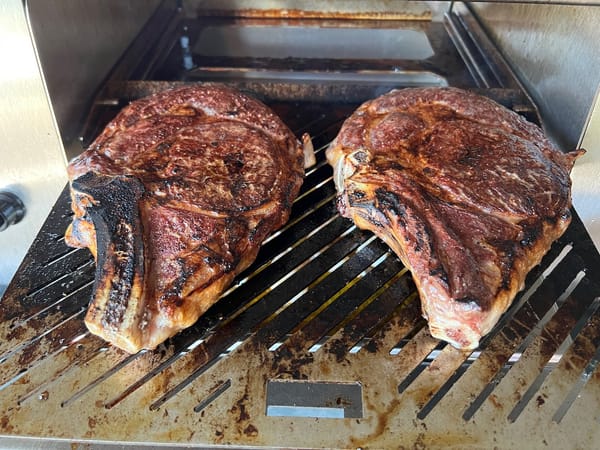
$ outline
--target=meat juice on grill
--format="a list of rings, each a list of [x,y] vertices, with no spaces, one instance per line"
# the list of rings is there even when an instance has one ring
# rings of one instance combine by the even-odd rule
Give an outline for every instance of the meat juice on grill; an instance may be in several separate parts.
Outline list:
[[[581,150],[564,154],[556,149],[536,125],[489,99],[470,92],[453,88],[409,88],[393,91],[363,104],[348,118],[326,152],[329,163],[333,166],[339,213],[352,220],[361,228],[371,230],[389,245],[411,272],[421,298],[423,316],[428,320],[430,333],[460,349],[475,349],[483,335],[489,332],[523,287],[527,273],[538,264],[553,242],[564,233],[571,220],[570,171]]]

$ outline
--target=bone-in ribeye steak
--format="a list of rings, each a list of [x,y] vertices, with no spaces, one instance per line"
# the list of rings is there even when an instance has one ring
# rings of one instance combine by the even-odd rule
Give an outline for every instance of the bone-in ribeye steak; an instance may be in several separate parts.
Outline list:
[[[517,114],[484,97],[454,88],[419,88],[396,90],[363,104],[345,121],[340,132],[327,151],[327,159],[334,168],[334,178],[338,192],[338,207],[343,216],[354,220],[357,226],[372,231],[389,245],[411,272],[421,298],[423,315],[428,321],[432,335],[445,340],[460,349],[476,349],[481,337],[489,332],[523,286],[526,275],[541,259],[570,223],[570,171],[575,160],[583,151],[562,154],[547,140],[540,129]]]
[[[191,325],[216,301],[235,276],[254,261],[261,243],[268,234],[285,223],[303,179],[303,150],[295,136],[271,110],[261,103],[233,89],[218,84],[203,84],[166,91],[134,102],[122,110],[85,152],[71,161],[68,168],[74,218],[66,234],[67,244],[77,247],[88,247],[95,256],[97,265],[93,296],[85,320],[89,330],[128,352],[154,348],[170,336]]]

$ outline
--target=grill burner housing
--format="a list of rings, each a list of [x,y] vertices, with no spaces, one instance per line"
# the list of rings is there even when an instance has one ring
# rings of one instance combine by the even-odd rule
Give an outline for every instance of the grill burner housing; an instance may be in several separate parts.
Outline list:
[[[463,353],[429,336],[411,275],[384,243],[340,217],[335,208],[335,188],[323,152],[347,116],[363,101],[404,83],[407,78],[393,78],[388,62],[344,61],[345,70],[335,79],[321,72],[331,61],[293,61],[306,73],[298,79],[282,76],[281,61],[230,59],[224,71],[216,63],[184,72],[172,62],[181,56],[173,38],[171,47],[148,73],[151,78],[176,81],[110,81],[103,87],[90,113],[82,138],[88,143],[127,101],[182,83],[214,78],[250,92],[270,105],[298,136],[308,131],[317,152],[317,164],[309,170],[288,224],[265,241],[256,261],[197,323],[153,351],[127,355],[88,333],[82,320],[93,288],[94,262],[88,251],[65,247],[63,233],[71,219],[68,192],[65,188],[3,298],[0,311],[0,434],[7,436],[67,439],[76,441],[184,445],[307,447],[361,447],[436,446],[592,448],[600,436],[599,417],[600,377],[596,369],[600,358],[600,257],[576,214],[566,233],[527,278],[526,286],[497,326],[474,352]],[[420,73],[432,73],[451,84],[475,89],[535,121],[538,112],[468,15],[449,15],[444,26],[429,23],[431,41],[437,57],[403,66]]]

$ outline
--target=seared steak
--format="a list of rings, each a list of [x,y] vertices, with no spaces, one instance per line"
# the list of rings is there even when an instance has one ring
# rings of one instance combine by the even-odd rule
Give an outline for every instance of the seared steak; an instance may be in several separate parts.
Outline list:
[[[552,145],[537,126],[490,100],[472,93],[452,88],[399,89],[363,104],[345,122],[340,132],[327,151],[327,159],[334,168],[334,178],[338,192],[338,207],[343,216],[353,219],[358,226],[372,231],[389,245],[411,272],[420,294],[423,316],[428,319],[431,334],[461,349],[476,349],[481,337],[489,332],[523,287],[526,276],[571,222],[570,171],[575,160],[583,151],[563,154]]]
[[[252,263],[264,238],[287,221],[292,204],[302,183],[304,155],[300,144],[293,134],[272,111],[260,102],[225,86],[204,84],[170,90],[132,103],[121,111],[84,153],[72,160],[68,166],[74,219],[66,234],[67,244],[77,247],[88,247],[95,256],[97,265],[93,296],[85,320],[89,330],[129,352],[153,348],[180,330],[191,325],[215,302],[237,274]]]

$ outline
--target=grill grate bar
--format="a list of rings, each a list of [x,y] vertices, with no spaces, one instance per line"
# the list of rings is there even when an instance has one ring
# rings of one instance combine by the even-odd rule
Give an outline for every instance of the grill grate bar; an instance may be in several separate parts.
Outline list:
[[[184,350],[176,353],[162,362],[157,366],[146,372],[144,376],[140,378],[131,384],[117,396],[104,403],[104,407],[107,409],[111,409],[127,397],[145,384],[153,378],[163,372],[177,361],[186,355],[205,341],[205,339],[201,338],[193,342]]]
[[[371,340],[374,334],[385,326],[387,322],[391,319],[392,315],[383,315],[382,319],[377,322],[371,327],[366,327],[362,315],[376,300],[380,300],[383,293],[387,291],[400,279],[406,275],[407,269],[403,268],[390,279],[385,282],[382,286],[365,299],[366,300],[353,310],[344,315],[343,321],[326,333],[333,336],[343,330],[346,337],[345,341],[354,342],[352,346],[347,348],[347,353],[357,353],[359,349],[352,352],[350,350],[356,347],[357,343],[353,339],[353,337],[348,335],[352,329],[351,324],[355,329],[360,328],[362,335],[361,341],[367,342]],[[387,253],[380,258],[380,261],[387,260],[391,253]],[[360,320],[362,327],[358,327],[356,322]],[[378,301],[378,311],[381,311],[381,305]],[[405,301],[401,301],[399,306],[404,305]],[[397,299],[402,297],[398,295]]]
[[[549,309],[529,332],[529,327],[525,326],[527,334],[513,352],[513,354],[521,354],[541,332],[543,328],[555,314],[557,310],[556,305],[561,307],[568,301],[570,307],[576,307],[578,302],[574,299],[569,297],[570,295],[577,286],[583,277],[578,272],[567,287],[555,302],[551,304]],[[495,375],[488,383],[463,414],[464,420],[470,420],[484,402],[491,394],[499,383],[507,374],[513,365],[509,358]]]
[[[354,286],[358,280],[363,278],[365,270],[357,274],[354,278],[356,282],[350,281],[346,284],[329,299],[325,303],[324,308],[320,296],[315,294],[316,290],[321,288],[331,279],[330,275],[334,273],[342,266],[349,263],[353,258],[375,241],[375,236],[369,238],[328,269],[323,271],[323,273],[275,311],[268,317],[255,327],[255,331],[267,329],[265,327],[276,319],[287,327],[293,322],[287,319],[297,319],[302,317],[302,312],[292,310],[291,306],[294,305],[299,298],[306,295],[310,292],[310,298],[303,299],[302,304],[297,307],[303,311],[309,310],[313,307],[318,308],[302,320],[299,325],[304,325],[311,322],[314,318],[341,295],[341,293],[346,292],[348,285]],[[368,260],[363,260],[361,265],[357,266],[355,271],[363,269],[364,263],[368,263]],[[347,270],[347,274],[351,273]]]
[[[110,369],[76,392],[67,399],[61,402],[61,407],[65,407],[71,404],[99,385],[101,383],[109,378],[118,372],[124,367],[141,356],[146,353],[146,350],[142,350],[136,354],[128,355]]]
[[[479,397],[475,399],[476,404],[471,405],[472,409],[468,411],[471,417],[490,395],[494,389],[522,357],[533,342],[547,339],[546,335],[554,336],[560,340],[561,332],[570,321],[570,317],[564,317],[571,311],[577,311],[578,300],[568,298],[583,278],[584,272],[579,272],[575,278],[555,303],[552,304],[544,316],[538,321],[533,329],[513,352],[512,356],[506,360],[503,366],[481,392]],[[445,384],[441,387],[418,413],[418,417],[422,419],[427,416],[460,377],[468,368],[470,364],[466,364],[452,374]],[[550,322],[551,318],[553,323],[561,323],[561,331],[549,331]],[[545,361],[553,361],[555,365],[557,360],[553,360],[555,353],[550,354]],[[582,322],[581,328],[586,323]],[[543,363],[539,370],[543,369]],[[528,328],[525,324],[523,328]],[[560,314],[555,314],[560,311]]]
[[[399,340],[397,344],[392,347],[389,352],[390,355],[395,356],[399,354],[406,345],[409,342],[427,325],[427,321],[421,317],[416,320],[412,329],[411,329]],[[415,293],[415,298],[419,296]]]
[[[417,414],[418,419],[424,420],[428,415],[446,394],[449,390],[460,378],[463,374],[471,365],[467,364],[463,363],[447,380],[421,409]],[[474,355],[475,352],[468,356],[465,360],[471,362],[477,359]]]
[[[200,412],[213,402],[222,394],[231,387],[231,379],[229,379],[219,385],[202,401],[198,405],[193,408],[194,412]]]
[[[82,264],[78,266],[71,271],[64,272],[60,272],[60,276],[57,277],[52,280],[34,288],[25,295],[25,300],[33,297],[39,294],[43,291],[58,284],[61,281],[67,280],[72,277],[72,272],[84,270],[90,268],[94,268],[95,265],[93,260],[86,256],[86,261]]]
[[[557,355],[552,357],[557,362],[548,364],[551,367],[555,366],[539,389],[535,402],[530,402],[530,406],[523,409],[519,416],[519,420],[511,423],[519,423],[539,414],[543,405],[543,411],[550,421],[553,414],[557,414],[562,406],[565,410],[560,414],[564,415],[573,404],[565,404],[565,400],[585,370],[586,366],[592,361],[600,340],[600,316],[598,308],[595,313],[591,316],[581,331],[573,339],[572,343],[560,358],[557,351]],[[594,303],[599,301],[600,297],[597,297],[583,313],[582,316],[586,315],[594,307]],[[596,404],[591,406],[591,411],[596,411]],[[569,342],[568,334],[564,339]],[[585,278],[584,282],[589,282],[589,278]],[[596,395],[591,395],[595,402]],[[582,391],[578,391],[580,396]]]
[[[278,341],[269,347],[269,351],[275,351],[281,347],[289,338],[300,331],[318,315],[326,309],[330,307],[332,303],[349,290],[374,269],[379,264],[375,264],[379,261],[386,258],[390,254],[386,253],[366,269],[351,280],[341,289],[328,299],[322,303],[319,307],[295,326]],[[360,312],[357,308],[357,313]]]
[[[263,279],[254,283],[257,288],[248,288],[248,284],[253,281],[254,276],[252,271],[249,275],[240,274],[240,281],[236,283],[223,295],[223,299],[216,304],[217,309],[225,309],[230,319],[245,309],[231,311],[230,301],[234,300],[239,303],[231,293],[244,284],[246,285],[245,293],[253,293],[257,295],[264,290],[265,280],[271,280],[276,281],[293,269],[294,265],[286,260],[286,264],[273,264],[274,262],[283,261],[283,259],[271,260],[262,256],[277,253],[282,254],[280,248],[286,244],[274,248],[264,246],[253,267],[258,266],[258,271],[263,274]],[[298,257],[303,255],[310,256],[305,250],[313,254],[323,248],[317,238],[325,239],[339,237],[340,233],[349,232],[350,223],[341,219],[336,213],[332,218],[328,208],[320,208],[311,212],[310,216],[313,220],[303,224],[303,228],[318,230],[320,234],[309,232],[311,239],[305,239],[301,232],[297,241],[298,245],[294,248],[295,253],[284,250],[294,259],[290,260],[301,262]],[[324,220],[324,224],[319,225],[320,220]],[[320,214],[311,214],[318,211]]]
[[[500,319],[495,328],[498,331],[503,328],[511,320],[512,320],[517,313],[525,303],[529,301],[532,296],[538,291],[538,289],[547,278],[552,274],[556,267],[560,264],[573,248],[571,244],[564,246],[560,252],[543,272],[534,282],[521,298],[511,306],[507,312]],[[492,332],[482,339],[484,344],[491,340],[496,335]]]
[[[60,235],[56,235],[52,240],[52,242],[58,243],[59,242],[65,241],[65,237],[64,234],[58,234]]]
[[[573,248],[570,243],[562,248],[558,253],[555,248],[546,256],[546,260],[553,258],[550,262],[547,267],[533,282],[531,286],[509,309],[500,319],[498,323],[491,332],[482,339],[478,349],[464,356],[463,364],[459,365],[457,368],[439,388],[418,413],[419,418],[424,419],[464,374],[474,361],[483,353],[486,357],[494,352],[491,348],[487,353],[483,352],[489,347],[489,343],[497,336],[502,337],[501,333],[505,326],[512,320],[518,322],[518,315],[521,308],[536,292],[543,282],[569,253]],[[515,356],[519,353],[514,353],[513,356],[506,356],[507,363],[511,364],[516,361]],[[396,348],[391,351],[399,352],[399,349]],[[481,394],[483,399],[488,397]],[[464,419],[468,420],[465,412]],[[400,342],[396,347],[402,346]]]
[[[596,298],[580,318],[563,341],[556,351],[554,356],[551,361],[545,366],[543,371],[539,374],[519,401],[507,417],[512,423],[516,420],[532,398],[538,391],[544,382],[553,370],[560,362],[566,352],[573,344],[575,339],[598,309],[600,306],[600,298]]]
[[[386,257],[384,261],[373,269],[351,288],[342,293],[331,290],[330,299],[335,298],[335,303],[325,299],[329,306],[319,309],[319,295],[313,295],[315,304],[311,303],[311,308],[318,308],[319,314],[313,313],[313,319],[286,338],[277,350],[277,358],[292,349],[296,351],[310,347],[312,343],[317,342],[321,345],[312,345],[313,352],[319,349],[322,344],[330,340],[335,336],[335,352],[340,358],[347,353],[351,344],[368,332],[369,328],[380,323],[382,328],[394,315],[387,313],[392,309],[408,295],[405,286],[404,271],[398,269],[398,264],[395,258]],[[377,241],[373,244],[379,248],[381,242]],[[386,249],[382,248],[383,255],[387,255]],[[376,286],[380,286],[375,293],[372,292]],[[327,298],[327,294],[323,294],[322,298]],[[306,352],[311,353],[309,348]]]
[[[281,235],[295,225],[319,209],[325,206],[330,205],[331,201],[335,198],[335,194],[331,194],[326,197],[322,200],[315,204],[313,208],[305,212],[301,215],[292,219],[283,227],[275,232],[263,241],[263,246]]]
[[[324,330],[320,323],[329,324],[337,319],[332,319],[327,312],[332,310],[332,305],[336,305],[336,318],[347,317],[345,305],[340,305],[340,300],[343,296],[355,291],[358,284],[383,262],[389,255],[389,253],[385,253],[374,261],[365,269],[352,279],[345,278],[348,280],[344,286],[324,301],[319,301],[319,297],[313,293],[313,300],[310,304],[311,307],[317,307],[314,311],[302,320],[291,330],[287,333],[286,340],[294,334],[304,330],[303,336],[307,343],[312,340],[319,339],[318,342],[308,349],[309,354],[317,351],[329,338],[338,329],[342,327],[345,322],[339,322],[337,326]],[[376,239],[368,239],[368,243],[374,242]],[[314,320],[318,318],[319,324]],[[357,300],[361,297],[355,296]],[[286,343],[282,340],[280,344]],[[357,253],[361,250],[357,248]],[[324,290],[320,285],[320,290]],[[343,275],[346,277],[347,273]]]
[[[49,232],[45,234],[44,245],[45,249],[43,258],[40,258],[40,262],[36,261],[35,263],[41,267],[51,265],[57,259],[61,259],[61,255],[68,251],[74,250],[71,248],[66,246],[64,232],[66,230],[66,226],[59,232]],[[73,213],[69,210],[67,215],[63,216],[71,219]]]
[[[331,176],[321,181],[317,184],[305,192],[301,193],[296,200],[300,200],[318,190],[333,180]],[[323,167],[323,165],[322,164],[319,168]]]
[[[200,366],[189,375],[185,379],[169,390],[150,405],[149,409],[152,411],[158,410],[164,404],[174,397],[196,379],[228,355],[225,353],[221,353],[204,364]]]
[[[209,348],[208,342],[204,342],[192,351],[196,353],[200,352],[201,355],[208,355],[217,352],[212,358],[208,357],[206,363],[202,364],[195,368],[191,374],[182,381],[169,390],[151,405],[151,409],[158,409],[163,404],[169,400],[207,370],[222,359],[226,355],[225,350],[231,347],[232,343],[239,343],[253,335],[260,329],[272,321],[272,313],[267,312],[258,315],[254,325],[250,327],[243,327],[248,331],[243,336],[229,337],[222,338],[228,334],[226,333],[212,334],[213,341],[220,339],[223,343],[212,342]],[[282,303],[280,299],[273,299],[273,305],[265,306],[264,302],[261,302],[263,308],[272,311],[278,303]],[[358,246],[353,246],[354,247],[348,250],[356,255]],[[233,320],[228,320],[227,325],[234,326]],[[274,292],[275,288],[269,288],[267,294]],[[331,258],[323,258],[327,261],[331,261]],[[252,299],[251,303],[255,304],[255,299]],[[319,252],[320,257],[325,252]],[[299,274],[295,270],[294,275]],[[266,295],[261,295],[261,299]],[[235,329],[240,329],[236,326]]]
[[[600,347],[598,347],[595,354],[586,366],[578,379],[569,392],[565,399],[556,412],[553,417],[553,422],[560,423],[579,395],[592,376],[600,362]]]
[[[67,301],[61,300],[53,304],[41,314],[20,324],[16,324],[13,328],[17,333],[21,343],[15,345],[11,340],[6,340],[3,347],[10,348],[0,358],[0,366],[11,358],[29,348],[35,343],[37,344],[44,337],[60,327],[84,310],[89,300],[91,293],[91,284],[89,284],[82,289],[78,289],[77,294],[72,299],[70,295],[64,298],[71,301]],[[42,331],[38,328],[43,324]]]
[[[266,262],[257,268],[251,273],[234,284],[233,286],[223,293],[222,297],[226,297],[250,280],[261,273],[267,268],[281,259],[300,245],[314,236],[330,225],[339,218],[339,215],[334,215],[320,225],[316,227],[309,233],[281,252],[274,256]]]
[[[313,174],[324,167],[325,167],[329,168],[328,163],[326,159],[322,159],[318,161],[313,165],[305,170],[305,177],[309,177],[314,175]],[[325,148],[330,144],[326,144],[319,149],[315,150],[315,155],[318,155],[320,151],[321,151]]]
[[[44,308],[16,324],[15,323],[15,327],[25,326],[30,321],[44,317],[48,313],[53,310],[60,307],[60,305],[70,300],[74,297],[81,293],[85,290],[91,290],[94,282],[93,279],[88,282],[78,287],[73,291],[70,292],[54,302],[44,307]],[[87,298],[91,292],[87,293],[83,296]]]
[[[441,391],[441,389],[447,381],[456,371],[462,365],[471,363],[464,353],[456,349],[450,345],[446,344],[435,349],[422,364],[424,366],[422,370],[409,386],[405,388],[405,395],[411,396],[415,404],[417,418],[421,418],[423,409],[431,399],[434,394]]]
[[[229,316],[223,323],[224,326],[237,317],[240,314],[259,301],[278,287],[298,273],[302,269],[308,266],[313,261],[319,257],[325,252],[330,249],[336,244],[356,231],[356,227],[352,225],[336,238],[306,259],[300,264],[280,278],[276,282],[272,284],[251,300],[244,308]]]
[[[360,334],[351,331],[360,328],[351,322],[346,325],[348,329],[344,334],[349,335],[349,339],[352,343],[348,349],[348,353],[353,354],[357,353],[372,342],[376,334],[380,333],[393,317],[399,315],[401,311],[405,312],[410,304],[416,300],[417,296],[415,292],[407,296],[401,294],[396,294],[396,287],[400,285],[399,281],[408,273],[408,269],[403,269],[381,287],[365,302],[365,306],[361,312],[366,312],[374,300],[379,300],[379,304],[376,313],[385,310],[381,308],[381,303],[396,305],[388,314],[384,314],[380,320],[376,320],[371,325],[363,323],[366,326],[361,330]],[[404,298],[402,302],[397,302],[397,298]],[[383,300],[379,299],[383,296]]]
[[[414,367],[412,371],[404,378],[398,386],[398,393],[403,393],[418,377],[440,353],[447,346],[447,342],[439,341],[431,351],[420,361],[418,365]],[[429,331],[423,328],[417,333],[420,334],[424,332],[428,332]]]
[[[66,259],[73,256],[74,253],[81,252],[86,252],[88,251],[81,248],[67,248],[69,249],[55,256],[53,256],[48,260],[42,263],[42,266],[49,267]]]
[[[32,388],[18,398],[17,404],[20,405],[34,397],[38,393],[44,389],[47,389],[61,378],[72,371],[76,368],[80,368],[98,355],[102,351],[106,351],[106,343],[100,340],[86,331],[81,335],[72,340],[67,347],[56,352],[56,355],[64,350],[78,353],[75,357],[68,358],[67,365],[59,369],[49,378],[45,377],[43,381],[37,385],[33,384]],[[89,341],[86,346],[82,342],[83,340]],[[78,349],[84,349],[80,353]],[[46,362],[47,358],[41,362]]]
[[[366,240],[351,253],[347,255],[330,268],[324,272],[307,286],[295,295],[287,302],[274,312],[269,318],[265,320],[265,324],[269,322],[294,303],[301,297],[316,287],[328,277],[351,259],[354,255],[374,241],[375,237],[373,236]],[[317,311],[317,314],[332,302],[336,300],[340,295],[359,281],[360,274],[351,280],[339,291],[332,297],[329,300],[325,301]],[[312,320],[312,315],[306,319]],[[319,255],[314,255],[315,259]],[[305,321],[302,321],[301,324]]]
[[[280,353],[288,347],[293,347],[297,349],[310,347],[310,343],[318,343],[307,349],[309,353],[318,350],[319,346],[325,342],[351,319],[353,315],[357,314],[363,310],[366,302],[370,302],[370,297],[373,287],[381,284],[386,285],[390,277],[388,273],[396,268],[393,259],[387,257],[388,253],[378,240],[364,252],[369,252],[368,257],[376,258],[380,255],[379,260],[384,263],[372,264],[360,273],[365,255],[360,253],[361,265],[352,275],[360,271],[354,281],[350,281],[345,285],[339,287],[339,280],[335,280],[336,284],[326,283],[312,293],[310,306],[313,312],[295,328],[295,332],[302,338],[286,342]],[[344,268],[342,277],[347,280],[352,279],[348,269]],[[346,285],[352,283],[351,287]],[[368,259],[365,263],[369,263]]]
[[[61,320],[54,324],[44,329],[39,333],[29,340],[25,340],[20,344],[16,346],[11,350],[7,352],[0,357],[0,364],[3,364],[10,359],[20,352],[24,349],[32,346],[37,343],[42,339],[73,319],[81,315],[85,310],[81,308],[76,308],[76,312],[73,313],[69,316],[65,317],[61,317]]]
[[[223,332],[222,330],[231,328],[239,330],[244,328],[235,327],[234,323],[239,321],[241,316],[263,300],[267,296],[277,292],[277,288],[293,277],[297,277],[302,269],[310,267],[310,263],[321,257],[327,252],[331,250],[343,241],[348,243],[340,248],[348,247],[348,244],[355,248],[359,246],[360,242],[355,239],[351,239],[351,236],[357,232],[355,226],[351,226],[340,234],[331,242],[325,245],[283,276],[284,279],[279,279],[276,285],[272,284],[257,295],[250,299],[242,306],[218,323],[218,326],[212,330],[209,334],[202,337],[202,341],[187,353],[179,352],[163,364],[161,364],[114,399],[106,404],[111,407],[140,387],[152,378],[168,368],[178,360],[185,356],[192,353],[203,352],[208,352],[207,347],[215,348],[216,344],[212,342],[208,343],[209,338],[213,338],[222,339],[221,336],[228,336],[229,332]],[[245,339],[255,331],[250,331],[244,336],[238,336],[224,339],[226,341],[221,347],[228,348],[232,342]],[[268,307],[275,308],[279,298]],[[266,315],[267,319],[271,314]],[[199,375],[204,372],[198,372]]]
[[[67,317],[53,327],[46,330],[38,336],[31,340],[17,347],[14,352],[7,356],[3,363],[14,356],[18,353],[28,350],[28,354],[12,364],[3,364],[1,372],[0,387],[0,391],[4,390],[18,380],[41,359],[52,355],[55,347],[61,346],[65,340],[64,338],[56,339],[54,335],[64,336],[62,328],[67,325],[71,325],[80,330],[81,328],[81,320],[85,311],[82,308],[79,312]],[[45,348],[49,345],[49,349]]]

